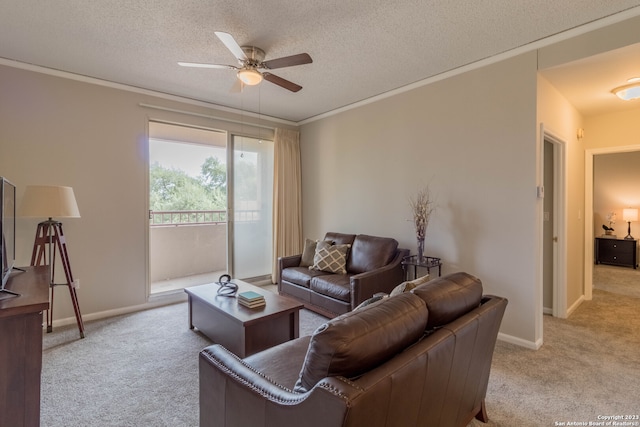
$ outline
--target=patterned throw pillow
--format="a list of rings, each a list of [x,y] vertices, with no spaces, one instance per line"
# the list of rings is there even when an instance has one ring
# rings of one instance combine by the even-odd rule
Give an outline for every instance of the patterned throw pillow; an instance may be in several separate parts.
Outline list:
[[[313,265],[308,268],[338,274],[346,274],[346,261],[347,255],[350,245],[346,244],[342,245],[332,245],[331,242],[325,241],[317,242]]]

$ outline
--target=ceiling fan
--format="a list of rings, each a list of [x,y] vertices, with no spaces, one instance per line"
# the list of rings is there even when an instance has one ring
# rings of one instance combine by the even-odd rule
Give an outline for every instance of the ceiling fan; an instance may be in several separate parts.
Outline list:
[[[250,85],[258,85],[263,79],[289,90],[293,92],[297,92],[303,87],[269,72],[261,72],[261,70],[269,70],[311,63],[312,59],[307,53],[303,53],[295,55],[264,61],[265,56],[265,52],[261,49],[254,46],[240,46],[230,34],[223,32],[215,32],[216,35],[238,60],[239,66],[216,64],[182,62],[178,62],[179,65],[187,67],[229,69],[237,70],[237,77],[243,84]]]

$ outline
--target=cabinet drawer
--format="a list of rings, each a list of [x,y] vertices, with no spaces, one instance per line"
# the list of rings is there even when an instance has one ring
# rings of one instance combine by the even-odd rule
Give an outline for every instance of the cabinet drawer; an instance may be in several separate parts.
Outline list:
[[[631,265],[634,264],[633,253],[629,252],[630,253],[601,253],[599,257],[599,262],[604,263],[616,264],[627,265]]]
[[[632,254],[634,249],[635,241],[631,241],[605,240],[600,240],[600,250],[604,253],[616,253],[621,254],[623,253],[628,254]]]

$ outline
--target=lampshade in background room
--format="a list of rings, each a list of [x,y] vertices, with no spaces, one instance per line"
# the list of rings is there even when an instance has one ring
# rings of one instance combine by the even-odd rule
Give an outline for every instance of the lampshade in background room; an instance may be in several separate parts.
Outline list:
[[[638,220],[638,209],[633,209],[627,208],[629,209],[623,209],[623,221],[628,222],[634,222]]]
[[[22,202],[18,213],[19,216],[28,217],[61,218],[79,218],[80,214],[72,187],[60,186],[33,186],[26,187]]]

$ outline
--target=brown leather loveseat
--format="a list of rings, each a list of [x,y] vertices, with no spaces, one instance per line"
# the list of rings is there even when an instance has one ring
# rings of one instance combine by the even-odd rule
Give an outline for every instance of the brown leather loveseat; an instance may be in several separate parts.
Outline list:
[[[333,319],[320,326],[312,336],[302,337],[241,359],[219,345],[208,346],[200,354],[200,427],[237,427],[254,426],[275,427],[312,427],[363,426],[372,427],[465,426],[475,417],[486,422],[485,399],[495,341],[508,300],[494,296],[483,296],[480,280],[466,273],[455,273],[423,284],[408,292],[389,297]]]
[[[401,263],[403,257],[409,255],[409,250],[398,248],[398,242],[393,238],[327,232],[323,242],[329,242],[334,247],[350,245],[346,256],[345,272],[339,273],[310,268],[312,261],[304,262],[305,254],[278,258],[277,280],[279,293],[299,300],[309,309],[329,317],[334,317],[352,310],[360,304],[377,293],[390,293],[393,288],[403,281],[404,275]]]

